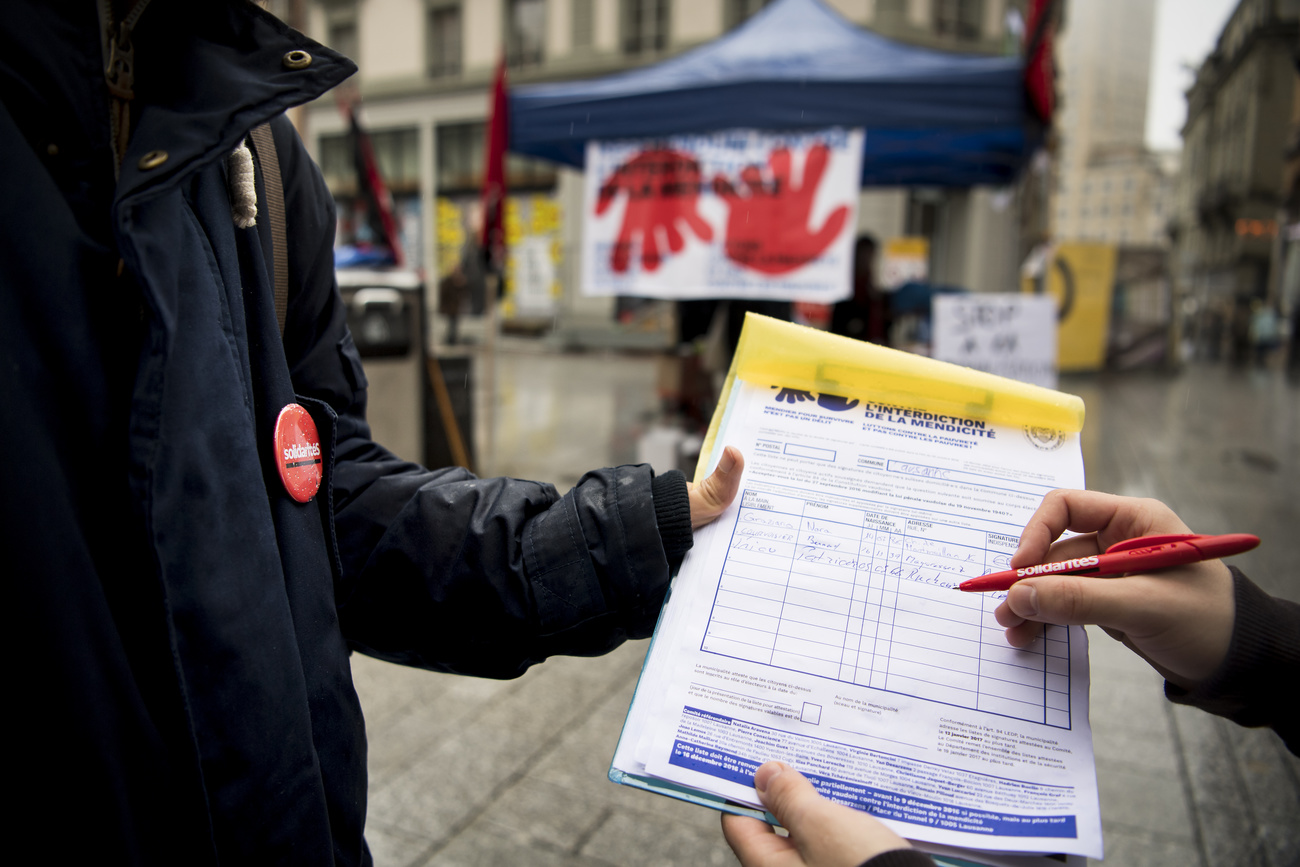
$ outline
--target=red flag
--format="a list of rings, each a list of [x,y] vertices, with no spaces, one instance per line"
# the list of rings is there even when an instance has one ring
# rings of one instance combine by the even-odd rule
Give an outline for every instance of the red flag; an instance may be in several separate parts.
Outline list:
[[[1029,101],[1039,118],[1046,124],[1050,124],[1054,111],[1055,93],[1054,46],[1055,8],[1058,4],[1053,0],[1031,0],[1025,37],[1024,80]]]
[[[498,62],[491,95],[490,114],[486,132],[484,181],[482,191],[483,229],[481,242],[491,268],[499,271],[505,263],[506,247],[503,214],[503,206],[506,196],[505,159],[508,137],[508,112],[506,94],[506,66],[504,56]]]
[[[375,232],[392,252],[395,266],[402,267],[405,263],[391,196],[378,169],[369,137],[359,124],[354,103],[346,103],[345,110],[349,118],[353,147],[353,152],[360,191],[366,199]]]

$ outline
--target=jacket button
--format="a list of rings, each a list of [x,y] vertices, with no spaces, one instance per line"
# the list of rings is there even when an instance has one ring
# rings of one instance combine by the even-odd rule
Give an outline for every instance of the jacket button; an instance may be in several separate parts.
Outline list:
[[[298,70],[306,68],[311,65],[313,58],[307,51],[298,49],[287,52],[283,57],[282,62],[287,69],[294,70]]]
[[[146,171],[156,168],[164,164],[168,160],[169,156],[168,152],[164,150],[155,150],[147,153],[141,157],[138,163],[139,169]]]

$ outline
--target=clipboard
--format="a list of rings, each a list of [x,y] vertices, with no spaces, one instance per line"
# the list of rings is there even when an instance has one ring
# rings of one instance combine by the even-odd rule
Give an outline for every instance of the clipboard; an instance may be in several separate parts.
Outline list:
[[[1005,425],[1014,425],[1075,433],[1083,429],[1084,403],[1079,397],[755,314],[747,313],[742,333],[704,442],[694,481],[701,481],[717,462],[719,436],[729,420],[739,389],[734,387],[737,379],[819,394],[827,393]],[[720,811],[778,824],[771,813],[676,783],[627,771],[614,766],[627,731],[627,718],[607,776],[613,782]],[[980,854],[981,860],[971,860],[969,851],[922,843],[916,845],[946,867],[984,867],[991,864],[1085,863],[1083,857]],[[670,586],[645,659],[652,658],[672,591]],[[647,668],[642,666],[628,718],[643,687]]]
[[[790,389],[829,393],[949,415],[958,415],[1006,425],[1048,428],[1074,434],[1083,428],[1085,411],[1082,399],[1076,396],[920,356],[752,313],[747,313],[738,344],[702,447],[694,481],[701,481],[716,460],[714,453],[718,433],[728,413],[736,379],[774,384]]]

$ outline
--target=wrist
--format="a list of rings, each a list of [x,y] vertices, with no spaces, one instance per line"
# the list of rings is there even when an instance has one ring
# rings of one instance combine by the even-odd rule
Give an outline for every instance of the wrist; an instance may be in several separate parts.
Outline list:
[[[685,553],[693,546],[689,493],[684,474],[676,469],[655,475],[651,483],[651,487],[656,519],[665,555],[671,570],[675,571]]]

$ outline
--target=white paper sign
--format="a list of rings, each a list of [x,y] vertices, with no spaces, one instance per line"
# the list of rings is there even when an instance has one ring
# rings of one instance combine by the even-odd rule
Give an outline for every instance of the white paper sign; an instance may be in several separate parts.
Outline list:
[[[550,316],[554,314],[556,306],[552,288],[556,278],[556,270],[551,254],[551,240],[543,236],[527,236],[512,251],[515,258],[514,284],[519,315],[529,316]]]
[[[1056,300],[1051,297],[1016,293],[936,296],[933,301],[933,357],[1032,384],[1055,389],[1057,382],[1057,341]]]
[[[674,299],[697,298],[742,298],[833,303],[850,295],[852,256],[864,134],[861,130],[831,130],[782,134],[743,130],[642,141],[588,142],[586,158],[586,218],[583,243],[583,293],[589,296],[623,295]]]

